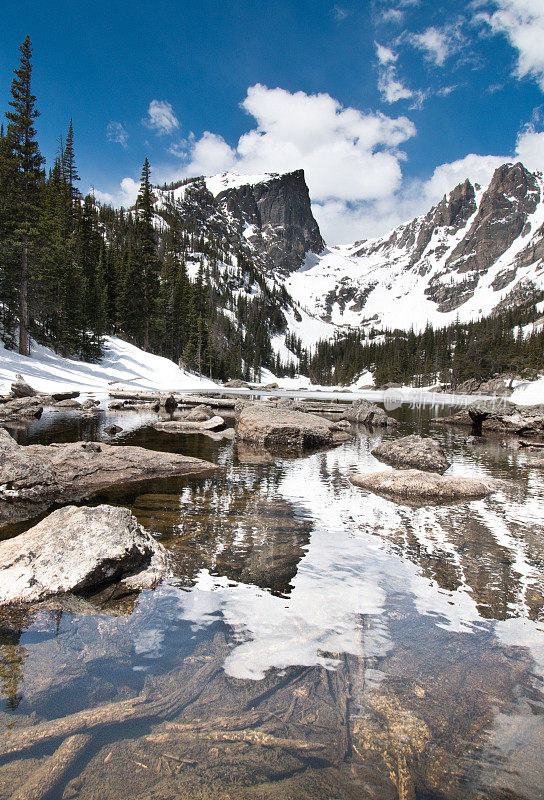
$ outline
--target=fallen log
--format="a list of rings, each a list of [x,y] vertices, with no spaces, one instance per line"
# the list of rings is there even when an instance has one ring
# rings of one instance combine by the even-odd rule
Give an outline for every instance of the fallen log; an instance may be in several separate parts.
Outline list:
[[[134,698],[102,705],[71,714],[64,717],[45,721],[33,726],[4,732],[0,738],[0,756],[26,751],[34,746],[78,734],[87,733],[101,727],[121,724],[132,721],[172,714],[194,701],[200,694],[203,688],[220,669],[215,662],[211,662],[202,666],[188,681],[171,678],[175,689],[170,693],[152,696],[152,688],[148,688]]]
[[[42,800],[52,791],[91,740],[91,735],[77,734],[65,739],[53,755],[46,759],[44,763],[34,770],[24,784],[11,795],[10,800]]]

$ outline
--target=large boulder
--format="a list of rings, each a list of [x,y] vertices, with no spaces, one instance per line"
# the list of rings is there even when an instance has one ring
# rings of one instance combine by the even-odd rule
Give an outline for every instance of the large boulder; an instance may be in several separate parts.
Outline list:
[[[439,473],[445,472],[450,465],[439,442],[431,438],[424,438],[417,435],[412,435],[393,441],[389,440],[381,443],[371,451],[376,458],[391,466],[402,469],[414,469],[431,471]]]
[[[313,414],[283,409],[265,404],[256,404],[242,408],[236,427],[236,438],[241,441],[263,445],[263,447],[291,450],[300,450],[325,446],[345,441],[350,438],[350,434],[341,425]]]
[[[398,426],[397,420],[386,414],[386,412],[377,405],[364,399],[360,399],[355,401],[347,407],[343,415],[344,419],[370,427],[394,427]]]
[[[23,519],[30,519],[45,511],[54,504],[77,502],[93,497],[114,486],[124,486],[137,482],[176,475],[199,473],[217,469],[216,465],[206,461],[178,454],[153,451],[140,447],[120,446],[91,442],[81,442],[62,444],[18,446],[5,430],[0,429],[0,525]]]
[[[449,476],[413,469],[407,470],[388,470],[351,476],[350,480],[353,485],[408,505],[420,505],[448,503],[465,501],[484,497],[500,489],[504,484],[499,481],[488,478]]]
[[[40,417],[43,411],[43,403],[39,397],[24,397],[11,399],[0,404],[0,424],[7,424],[10,422],[24,421],[28,422]]]
[[[57,510],[26,532],[6,541],[0,542],[0,605],[40,600],[50,595],[69,592],[81,592],[114,581],[125,580],[128,589],[149,588],[163,577],[167,568],[166,550],[146,531],[142,528],[128,509],[102,505],[94,508],[70,506]]]

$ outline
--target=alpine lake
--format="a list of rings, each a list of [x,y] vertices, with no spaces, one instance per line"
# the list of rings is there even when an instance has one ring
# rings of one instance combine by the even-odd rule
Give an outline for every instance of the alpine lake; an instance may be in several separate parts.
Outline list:
[[[55,598],[42,604],[0,611],[0,736],[6,741],[42,722],[57,721],[64,734],[0,756],[0,800],[30,799],[24,788],[38,769],[44,774],[66,736],[80,736],[76,754],[45,796],[50,800],[364,800],[466,800],[537,800],[544,795],[544,468],[533,464],[535,454],[502,446],[499,437],[468,445],[468,430],[432,424],[432,417],[451,413],[450,406],[403,405],[392,413],[402,423],[395,432],[354,426],[355,438],[341,446],[288,458],[199,434],[173,435],[154,430],[154,412],[108,412],[88,421],[75,412],[45,412],[40,420],[12,433],[21,444],[93,440],[140,446],[196,456],[221,465],[218,473],[157,481],[100,497],[94,501],[125,505],[171,551],[174,575],[154,590],[121,597],[106,589],[92,596]],[[370,452],[381,440],[411,433],[430,434],[441,441],[457,475],[490,475],[508,481],[504,489],[483,500],[413,509],[351,486],[349,475],[381,468]],[[101,429],[114,422],[124,431],[110,441]],[[0,539],[16,534],[33,523],[0,529]]]

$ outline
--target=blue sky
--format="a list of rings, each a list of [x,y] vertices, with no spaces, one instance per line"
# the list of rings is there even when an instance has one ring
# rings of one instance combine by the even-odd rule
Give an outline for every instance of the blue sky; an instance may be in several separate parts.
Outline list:
[[[120,204],[133,198],[144,156],[149,156],[156,181],[227,169],[249,174],[305,167],[315,212],[329,242],[345,241],[382,232],[400,220],[422,211],[465,176],[485,182],[498,162],[520,157],[533,169],[544,163],[544,0],[490,0],[434,2],[427,0],[375,0],[371,2],[308,0],[202,0],[198,3],[183,0],[67,2],[5,4],[0,35],[0,100],[5,110],[20,43],[28,32],[34,45],[34,88],[41,114],[38,123],[40,145],[50,164],[69,119],[73,118],[82,192],[93,186],[98,197]]]

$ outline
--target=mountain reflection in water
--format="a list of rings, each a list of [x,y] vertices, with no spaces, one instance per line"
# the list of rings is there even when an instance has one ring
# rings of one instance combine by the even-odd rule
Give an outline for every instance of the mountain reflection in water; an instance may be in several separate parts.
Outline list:
[[[89,741],[59,781],[54,797],[64,798],[278,798],[543,798],[544,554],[544,470],[530,467],[531,454],[507,450],[494,440],[469,448],[462,432],[434,428],[432,434],[443,441],[457,474],[489,474],[509,481],[504,490],[484,500],[449,506],[408,508],[350,486],[348,475],[379,466],[369,452],[386,434],[359,429],[356,439],[338,448],[288,460],[196,436],[169,436],[144,427],[125,433],[118,441],[198,455],[224,465],[221,475],[157,481],[129,498],[116,493],[102,499],[128,504],[141,522],[157,534],[172,553],[174,577],[154,591],[130,598],[109,598],[107,592],[3,612],[0,622],[0,752],[0,800],[8,799],[38,771],[52,764],[61,741],[54,733],[58,719],[76,735],[90,709],[102,719],[85,728]],[[59,419],[40,422],[25,432],[27,442],[70,436],[75,423]],[[402,432],[429,431],[429,409],[401,409]],[[19,732],[33,729],[36,742],[13,749]],[[100,439],[102,426],[96,423],[88,436]],[[132,714],[125,710],[137,698]]]

